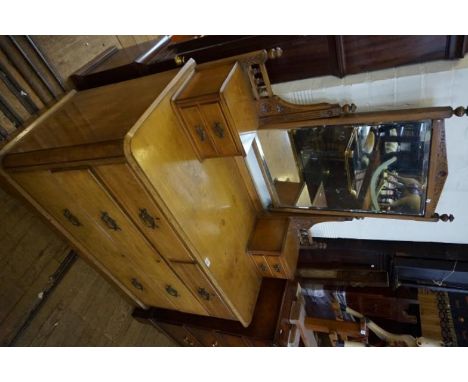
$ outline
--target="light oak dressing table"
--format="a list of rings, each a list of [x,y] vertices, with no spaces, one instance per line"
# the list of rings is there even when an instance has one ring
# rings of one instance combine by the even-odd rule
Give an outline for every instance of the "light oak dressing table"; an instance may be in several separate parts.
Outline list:
[[[292,105],[273,96],[264,64],[266,52],[252,54],[197,66],[192,59],[179,69],[79,92],[71,92],[4,147],[0,153],[2,175],[44,216],[64,235],[85,259],[99,270],[143,309],[151,308],[181,312],[181,317],[215,317],[218,323],[237,321],[248,330],[255,312],[262,281],[262,269],[249,254],[264,256],[263,248],[249,248],[249,243],[263,220],[288,221],[287,229],[279,230],[290,234],[319,222],[374,215],[375,211],[358,211],[296,206],[298,197],[282,193],[289,204],[281,203],[275,186],[289,181],[272,179],[268,166],[258,149],[256,136],[245,144],[244,138],[259,131],[324,125],[328,122],[338,125],[420,119],[433,121],[432,143],[426,161],[429,165],[427,196],[433,203],[410,216],[383,212],[382,217],[436,220],[435,208],[447,174],[443,119],[466,112],[445,107],[392,113],[354,114],[354,106],[328,104]],[[293,278],[298,245],[291,241],[285,259],[280,258],[284,252],[279,246],[274,253],[288,269],[283,278]],[[285,301],[277,294],[286,293],[285,283],[264,283],[261,295],[268,296],[267,286],[273,287],[277,308]],[[271,206],[266,205],[260,194],[263,186],[270,194]],[[298,187],[292,187],[294,194],[298,194]]]

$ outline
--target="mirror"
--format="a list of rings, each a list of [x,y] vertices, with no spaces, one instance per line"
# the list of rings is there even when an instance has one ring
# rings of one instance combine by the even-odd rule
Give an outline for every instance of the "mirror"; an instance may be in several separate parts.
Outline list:
[[[431,120],[403,122],[389,122],[377,124],[363,124],[307,126],[287,130],[275,129],[258,131],[257,142],[274,207],[281,207],[374,213],[387,213],[423,216],[425,212],[426,196],[432,124]]]

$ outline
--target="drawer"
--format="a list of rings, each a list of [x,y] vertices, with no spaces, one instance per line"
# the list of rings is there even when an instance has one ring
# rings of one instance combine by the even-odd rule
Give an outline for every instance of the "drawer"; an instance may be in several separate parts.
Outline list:
[[[194,264],[180,263],[172,263],[171,265],[177,274],[184,280],[186,284],[196,296],[199,301],[210,314],[210,315],[221,318],[230,319],[234,319],[234,317],[230,311],[223,302],[221,297],[208,279],[198,265]]]
[[[140,283],[148,288],[157,299],[161,296],[170,302],[175,309],[191,313],[206,315],[206,311],[203,307],[172,271],[161,257],[146,241],[94,176],[90,170],[81,169],[49,173],[48,177],[63,196],[59,199],[55,199],[56,194],[49,193],[49,200],[44,200],[45,206],[60,203],[60,207],[56,211],[55,216],[60,215],[62,210],[67,209],[76,214],[78,219],[84,219],[95,235],[89,236],[83,230],[77,239],[101,262],[108,267],[121,268],[122,272],[127,268],[137,270]],[[97,244],[117,249],[118,256],[111,256],[105,251],[95,251]],[[155,306],[169,307],[159,304]],[[69,226],[74,224],[68,222]]]
[[[163,257],[169,260],[184,261],[193,261],[192,256],[183,244],[176,233],[155,203],[132,173],[130,169],[124,164],[114,164],[96,167],[96,171],[99,177],[117,198],[119,202],[131,218],[135,224],[151,243],[160,253]]]
[[[198,347],[202,346],[198,340],[183,326],[176,325],[165,323],[157,322],[157,325],[171,337],[177,342],[181,345],[187,347]]]
[[[243,337],[224,333],[218,332],[217,331],[217,335],[219,339],[219,346],[228,347],[245,347],[249,346],[249,344]]]
[[[281,256],[265,256],[265,258],[271,270],[272,274],[273,277],[278,278],[288,278],[289,276],[287,270],[284,266],[282,261],[281,260]]]
[[[273,277],[273,275],[267,261],[264,256],[258,255],[251,255],[252,259],[256,265],[258,272],[264,277]]]
[[[202,346],[209,347],[216,347],[221,346],[220,343],[219,338],[216,333],[212,330],[208,329],[204,329],[193,327],[189,326],[191,327],[186,327],[187,330],[189,330],[191,334],[195,336],[197,340],[201,343]]]
[[[103,239],[103,233],[90,216],[78,205],[70,200],[74,200],[65,190],[61,189],[53,175],[47,171],[26,173],[18,173],[14,175],[15,180],[27,190],[43,208],[47,210],[68,233],[77,242],[84,246],[92,257],[93,261],[108,272],[136,299],[149,306],[157,306],[172,309],[176,307],[161,293],[153,289],[152,283],[144,272],[133,266],[131,261],[124,252],[119,249],[109,240]]]
[[[220,107],[219,103],[215,103],[203,104],[199,105],[203,117],[207,127],[208,133],[210,134],[216,150],[219,156],[229,156],[242,155],[242,151],[238,150],[231,134],[231,131]]]
[[[197,154],[200,158],[205,158],[218,156],[210,134],[197,106],[189,107],[181,108],[180,112],[184,123],[184,127],[188,134]]]

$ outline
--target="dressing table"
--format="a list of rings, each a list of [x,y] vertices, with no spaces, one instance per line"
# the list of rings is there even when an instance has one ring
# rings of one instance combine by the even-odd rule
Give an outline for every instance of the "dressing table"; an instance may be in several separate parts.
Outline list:
[[[357,114],[354,105],[317,104],[313,105],[292,105],[273,95],[265,67],[266,51],[199,65],[190,59],[182,68],[79,92],[72,91],[4,147],[0,153],[2,175],[77,249],[79,253],[139,306],[136,317],[150,319],[141,312],[151,312],[151,323],[163,322],[167,312],[176,312],[179,322],[172,317],[170,325],[181,326],[191,317],[213,317],[221,333],[223,323],[247,330],[257,322],[258,297],[274,293],[273,327],[278,330],[278,310],[288,293],[285,280],[267,281],[255,256],[275,255],[287,269],[280,277],[293,279],[297,258],[299,229],[319,222],[369,216],[437,221],[439,217],[435,210],[447,173],[443,118],[465,113],[465,109],[436,108]],[[411,176],[424,186],[416,210],[397,210],[372,194],[391,178],[401,183],[399,176]],[[410,141],[409,130],[419,151],[415,158],[406,160],[404,155],[396,155],[403,166],[380,170],[387,157],[384,140],[401,145]],[[266,222],[266,227],[276,221],[286,227],[272,232],[284,232],[289,247],[278,246],[267,254],[257,230]],[[278,336],[269,332],[268,342],[251,340],[250,344],[273,344]],[[412,162],[417,164],[417,170],[405,171]],[[190,340],[185,345],[193,346],[200,343]]]

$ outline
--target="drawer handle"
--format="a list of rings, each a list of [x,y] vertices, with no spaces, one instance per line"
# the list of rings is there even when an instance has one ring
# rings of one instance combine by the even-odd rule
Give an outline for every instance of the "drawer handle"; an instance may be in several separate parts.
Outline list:
[[[120,228],[117,224],[115,220],[110,217],[107,212],[101,212],[101,219],[107,226],[109,228],[115,231],[120,230]]]
[[[276,272],[281,273],[281,268],[279,264],[275,264],[274,263],[273,268]]]
[[[261,272],[266,272],[267,270],[267,266],[266,268],[265,264],[261,263],[259,267],[260,267]]]
[[[142,210],[140,207],[139,212],[139,216],[143,222],[147,227],[152,229],[159,228],[158,223],[157,225],[156,220],[161,220],[158,218],[155,219],[155,218],[149,214],[147,210],[143,208]]]
[[[219,122],[215,122],[213,125],[213,130],[216,136],[217,136],[222,139],[225,135],[225,130]]]
[[[65,217],[72,225],[77,226],[81,226],[81,224],[79,220],[69,211],[71,210],[65,209],[63,211],[64,218]]]
[[[207,301],[209,301],[211,297],[209,292],[204,288],[201,288],[201,287],[196,290],[201,298]]]
[[[132,285],[137,289],[141,291],[143,290],[143,286],[142,285],[136,278],[132,278],[131,281]]]
[[[174,297],[178,297],[179,295],[176,289],[175,289],[170,285],[166,285],[165,289],[168,294]]]
[[[204,142],[206,138],[206,133],[204,129],[204,128],[199,125],[198,124],[195,128],[195,130],[201,141]]]
[[[194,346],[196,344],[187,336],[185,336],[183,340],[184,342],[185,343],[190,346]]]

